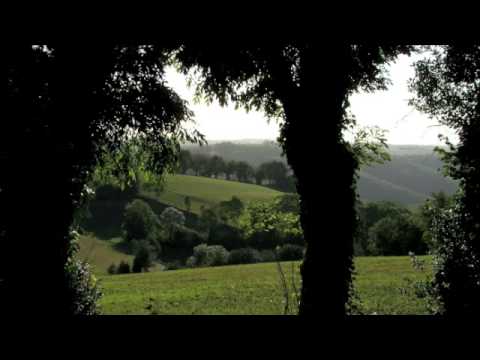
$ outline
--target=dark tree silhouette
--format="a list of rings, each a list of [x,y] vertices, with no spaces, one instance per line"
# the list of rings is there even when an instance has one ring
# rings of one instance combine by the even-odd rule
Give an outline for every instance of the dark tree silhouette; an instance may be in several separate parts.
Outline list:
[[[254,175],[254,169],[247,163],[243,161],[239,161],[241,162],[236,162],[235,169],[235,173],[237,177],[238,181],[243,182],[249,182],[249,181]]]
[[[419,110],[437,118],[443,124],[455,129],[459,137],[459,146],[454,146],[447,141],[450,146],[450,150],[442,150],[448,165],[448,173],[460,182],[460,190],[452,210],[447,212],[438,212],[433,222],[432,233],[439,262],[434,281],[434,287],[442,303],[443,310],[446,315],[480,314],[480,153],[477,148],[480,141],[480,45],[449,45],[433,48],[430,57],[415,63],[416,75],[411,84],[412,89],[416,91],[416,97],[413,102]]]
[[[181,140],[195,140],[197,133],[191,136],[181,128],[181,121],[189,119],[191,115],[184,103],[163,81],[163,65],[168,61],[168,52],[176,46],[115,46],[72,43],[68,45],[47,48],[9,45],[4,48],[8,83],[5,120],[0,124],[2,162],[1,191],[1,221],[0,298],[2,311],[18,314],[42,312],[49,315],[73,313],[74,294],[69,286],[65,266],[72,252],[69,232],[75,210],[80,206],[87,181],[103,151],[114,151],[126,136],[139,136],[152,150],[152,156],[148,165],[157,172],[173,161]],[[22,266],[13,263],[11,254],[23,253]],[[32,273],[31,269],[42,269]]]
[[[178,163],[180,173],[182,174],[186,174],[188,170],[192,168],[193,166],[193,162],[191,154],[188,150],[181,150],[179,156],[179,165]]]
[[[225,172],[225,164],[224,160],[220,157],[215,155],[210,158],[207,167],[208,165],[209,170],[209,174],[214,176],[216,178],[221,174]]]
[[[354,177],[358,163],[349,146],[342,138],[342,131],[348,124],[348,117],[344,115],[348,105],[348,96],[357,89],[372,90],[385,87],[385,80],[382,65],[396,57],[399,53],[411,51],[409,46],[353,45],[346,44],[314,43],[307,41],[293,41],[259,46],[255,45],[207,43],[185,43],[178,55],[185,71],[194,67],[202,70],[203,82],[198,90],[208,98],[217,98],[222,105],[230,101],[240,103],[248,109],[261,109],[272,118],[282,117],[280,141],[288,161],[297,179],[297,190],[301,199],[301,223],[307,243],[306,255],[302,265],[302,288],[300,314],[326,314],[334,316],[344,316],[351,286],[353,232],[356,228]],[[306,156],[315,142],[322,157],[322,168],[330,174],[322,187],[318,187],[317,178]],[[319,215],[319,202],[329,211]],[[326,184],[329,192],[322,191]]]
[[[263,109],[268,116],[282,119],[280,141],[297,181],[297,189],[300,196],[302,226],[307,243],[307,249],[301,272],[303,280],[300,313],[344,316],[351,283],[353,233],[356,226],[354,176],[358,163],[349,146],[342,138],[342,131],[351,121],[345,114],[350,94],[360,88],[372,90],[386,86],[381,65],[411,48],[406,46],[354,45],[293,41],[258,45],[188,42],[159,46],[112,46],[85,44],[73,44],[46,49],[8,45],[4,47],[8,84],[6,107],[7,119],[0,124],[2,171],[0,190],[2,258],[0,262],[0,282],[2,310],[17,313],[41,311],[48,314],[71,314],[73,301],[65,271],[65,264],[71,251],[69,232],[74,212],[81,203],[85,183],[103,151],[114,151],[127,136],[141,136],[145,145],[154,149],[148,165],[160,173],[179,151],[178,140],[195,140],[200,134],[190,135],[181,129],[181,121],[191,116],[184,103],[163,81],[163,66],[170,58],[171,50],[180,50],[175,54],[185,70],[198,66],[204,76],[200,89],[209,98],[217,97],[222,105],[232,100],[248,108]],[[330,174],[325,180],[328,192],[323,192],[306,157],[315,142],[322,157],[322,168]],[[19,269],[8,254],[18,254],[26,247],[24,263],[29,265]],[[30,268],[42,269],[41,277],[33,280]],[[28,204],[28,210],[17,210],[16,203]],[[319,215],[319,202],[329,211]],[[31,293],[37,295],[32,307]]]

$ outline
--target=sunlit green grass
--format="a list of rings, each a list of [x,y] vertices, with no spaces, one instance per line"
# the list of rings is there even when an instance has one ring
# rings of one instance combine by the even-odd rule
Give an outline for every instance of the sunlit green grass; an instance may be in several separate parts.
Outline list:
[[[283,193],[266,187],[256,185],[224,180],[193,176],[181,175],[169,175],[166,179],[165,190],[156,197],[163,203],[185,210],[185,197],[188,196],[191,200],[191,211],[198,214],[201,206],[210,206],[226,200],[230,200],[232,196],[236,196],[244,202],[270,200],[282,194]]]
[[[105,276],[100,278],[105,294],[101,302],[104,314],[202,314],[283,314],[285,304],[277,264],[273,263],[232,266],[125,275]],[[406,278],[415,279],[423,279],[426,275],[413,269],[408,257],[357,258],[356,263],[358,273],[355,283],[363,305],[362,310],[368,314],[425,314],[425,304],[410,294],[403,294],[401,289],[407,285]],[[290,293],[293,301],[292,274],[295,280],[296,287],[300,287],[299,263],[282,263],[290,289]]]

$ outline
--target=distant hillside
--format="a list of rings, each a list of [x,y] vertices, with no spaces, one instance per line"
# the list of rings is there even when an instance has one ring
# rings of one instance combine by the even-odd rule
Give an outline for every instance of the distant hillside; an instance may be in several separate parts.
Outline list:
[[[185,212],[187,223],[191,225],[195,224],[202,205],[207,207],[232,198],[232,196],[236,196],[245,203],[256,200],[269,200],[281,195],[282,192],[258,185],[201,177],[181,175],[169,175],[166,179],[166,183],[163,191],[156,189],[144,189],[138,196],[123,195],[101,200],[93,200],[89,206],[90,216],[83,223],[85,230],[94,234],[97,238],[105,240],[121,236],[121,223],[125,206],[136,198],[146,201],[158,216],[166,207],[173,206]],[[186,212],[185,199],[188,195],[191,200],[191,212]]]
[[[253,143],[215,142],[203,147],[188,145],[184,146],[184,148],[192,152],[205,154],[210,156],[217,155],[228,161],[244,161],[256,167],[263,163],[275,160],[280,161],[285,161],[281,154],[283,153],[276,142],[268,141]]]
[[[457,185],[453,180],[445,177],[441,174],[442,162],[433,151],[434,146],[410,145],[391,145],[390,150],[393,160],[383,165],[373,166],[362,169],[358,186],[359,193],[362,200],[367,201],[376,201],[385,200],[399,202],[406,205],[415,205],[421,203],[433,192],[444,191],[449,194],[454,193]],[[258,166],[262,163],[275,160],[280,161],[286,161],[279,146],[276,142],[268,141],[252,143],[245,143],[221,142],[217,141],[211,145],[202,147],[194,146],[186,146],[185,148],[193,152],[199,152],[212,155],[219,155],[226,160],[245,161],[254,166]]]
[[[158,194],[157,197],[160,202],[185,210],[185,206],[184,201],[187,196],[191,198],[191,212],[199,214],[201,205],[208,206],[216,204],[222,201],[230,200],[234,195],[245,203],[255,200],[270,200],[283,194],[281,192],[262,186],[218,179],[183,175],[171,175],[167,177],[164,191]]]

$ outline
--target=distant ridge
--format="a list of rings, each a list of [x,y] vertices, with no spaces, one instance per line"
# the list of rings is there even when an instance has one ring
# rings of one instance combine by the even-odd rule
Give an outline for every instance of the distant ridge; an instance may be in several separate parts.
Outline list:
[[[434,152],[435,145],[395,145],[388,146],[393,161],[361,169],[358,189],[361,199],[365,201],[393,201],[408,205],[415,205],[421,203],[434,192],[444,191],[449,194],[456,192],[457,184],[452,179],[444,177],[441,171],[443,163]],[[281,148],[275,141],[264,139],[245,139],[233,141],[210,141],[208,146],[201,147],[189,145],[184,147],[194,152],[198,152],[211,155],[217,155],[222,157],[226,160],[245,161],[256,167],[265,162],[272,161],[286,161],[282,154]]]

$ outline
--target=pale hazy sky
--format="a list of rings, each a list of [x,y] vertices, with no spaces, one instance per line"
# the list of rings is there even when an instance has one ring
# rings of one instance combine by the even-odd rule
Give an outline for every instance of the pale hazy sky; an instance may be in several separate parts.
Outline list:
[[[396,62],[390,66],[390,76],[392,83],[388,90],[369,94],[354,94],[351,99],[351,109],[360,126],[366,126],[377,125],[387,130],[388,144],[412,144],[439,145],[438,133],[446,135],[455,142],[457,138],[453,131],[445,127],[439,127],[437,122],[418,112],[408,105],[409,92],[407,86],[407,81],[414,74],[410,64],[414,61],[406,56],[400,56]],[[223,108],[216,102],[210,105],[194,103],[193,98],[194,89],[189,89],[184,76],[170,68],[167,72],[167,81],[181,97],[189,102],[189,106],[195,113],[196,128],[206,136],[207,140],[276,139],[279,133],[279,125],[274,121],[268,123],[263,114],[259,112],[246,113],[243,109],[235,109],[233,104]]]

